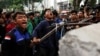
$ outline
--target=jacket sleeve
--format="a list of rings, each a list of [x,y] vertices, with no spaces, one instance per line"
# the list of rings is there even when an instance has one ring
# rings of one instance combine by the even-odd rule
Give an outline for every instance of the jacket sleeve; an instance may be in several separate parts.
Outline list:
[[[3,42],[2,43],[2,56],[12,56],[12,52],[11,54],[12,50],[11,52],[12,48],[12,42],[13,44],[12,40],[12,36],[9,34],[7,34],[4,38]]]
[[[32,37],[38,37],[38,33],[42,30],[44,24],[42,23],[44,22],[40,22],[37,26],[33,31]]]

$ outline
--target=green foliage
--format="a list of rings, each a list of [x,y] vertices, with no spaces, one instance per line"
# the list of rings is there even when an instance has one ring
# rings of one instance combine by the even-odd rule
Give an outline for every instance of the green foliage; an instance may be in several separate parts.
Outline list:
[[[37,2],[41,2],[43,0],[1,0],[0,3],[0,8],[5,8],[12,9],[12,8],[16,10],[22,10],[23,8],[23,4],[26,5],[27,5],[27,1],[31,1],[32,3]]]
[[[22,3],[22,1],[20,0],[11,0],[13,1],[10,0],[11,3],[9,4],[9,8],[13,8],[15,11],[16,9],[19,10],[23,8]]]
[[[5,2],[4,1],[0,1],[0,8],[2,8],[6,7]]]
[[[95,6],[96,2],[96,0],[90,0],[90,5],[91,7]]]
[[[80,2],[83,0],[72,0],[70,1],[73,5],[75,10],[76,8],[76,10],[79,9]],[[87,5],[88,3],[91,7],[95,6],[96,2],[96,0],[87,0],[85,1]]]
[[[22,1],[25,1],[23,0],[1,0],[0,3],[0,8],[13,9],[11,8],[15,9],[20,10],[24,7],[22,5]]]
[[[33,2],[41,2],[43,0],[33,0]]]
[[[79,8],[80,4],[80,2],[83,0],[73,0],[73,5],[75,10],[76,9],[77,10]]]

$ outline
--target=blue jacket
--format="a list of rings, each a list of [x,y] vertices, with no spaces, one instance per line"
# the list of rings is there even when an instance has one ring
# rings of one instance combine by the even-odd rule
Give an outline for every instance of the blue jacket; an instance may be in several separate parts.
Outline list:
[[[44,20],[40,22],[34,30],[33,33],[33,37],[41,38],[46,34],[52,30],[53,29],[48,29],[48,26],[51,26],[52,23],[54,23],[54,21],[50,21]],[[53,34],[46,39],[38,45],[41,47],[48,48],[55,48],[56,44],[56,36],[54,32]]]
[[[2,46],[2,55],[5,56],[32,56],[32,50],[30,46],[30,39],[31,39],[29,34],[27,30],[23,32],[21,29],[16,27],[16,28],[7,33],[3,41]]]
[[[61,30],[57,30],[56,35],[56,36],[58,40],[59,42],[59,40],[66,32],[67,31],[66,26],[64,26],[59,29]],[[61,18],[57,18],[56,17],[55,22],[58,23],[62,22],[62,19]],[[67,20],[64,22],[69,22]]]

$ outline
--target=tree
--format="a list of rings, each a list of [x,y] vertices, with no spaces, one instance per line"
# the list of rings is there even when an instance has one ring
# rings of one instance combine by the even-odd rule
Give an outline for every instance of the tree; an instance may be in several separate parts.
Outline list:
[[[96,0],[85,0],[85,3],[83,4],[88,5],[92,7],[95,6],[96,2]]]
[[[26,5],[28,5],[28,3],[27,1],[29,1],[29,4],[32,4],[32,6],[34,2],[41,2],[42,0],[1,0],[0,3],[0,8],[12,9],[17,10],[23,10],[23,6]]]
[[[77,9],[79,8],[80,2],[83,0],[72,0],[74,9],[78,10]],[[87,4],[91,6],[91,7],[95,6],[96,2],[96,0],[85,0],[84,4],[87,5]]]
[[[4,1],[0,1],[0,8],[5,8],[6,6]]]
[[[79,8],[80,4],[80,2],[83,0],[73,0],[73,5],[75,10],[76,9],[77,10]]]
[[[33,0],[33,2],[41,2],[43,0]]]

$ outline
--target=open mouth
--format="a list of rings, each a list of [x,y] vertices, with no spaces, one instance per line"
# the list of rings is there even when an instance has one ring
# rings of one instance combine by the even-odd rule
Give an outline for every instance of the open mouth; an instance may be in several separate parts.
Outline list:
[[[22,22],[22,24],[27,24],[27,22]]]

